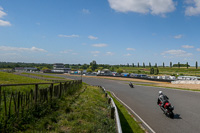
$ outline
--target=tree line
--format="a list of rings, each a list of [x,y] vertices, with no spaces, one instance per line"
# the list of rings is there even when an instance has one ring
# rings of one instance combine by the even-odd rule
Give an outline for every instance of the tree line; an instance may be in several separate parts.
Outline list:
[[[174,65],[171,61],[169,64],[169,66],[166,66],[164,62],[163,61],[162,65],[158,66],[157,63],[153,64],[150,61],[147,66],[144,62],[141,64],[138,62],[136,65],[135,63],[129,64],[130,63],[124,64],[115,65],[103,64],[96,64],[98,63],[94,60],[88,64],[65,64],[65,68],[71,68],[73,70],[77,70],[81,69],[84,70],[95,71],[103,69],[109,69],[114,71],[115,69],[119,69],[121,67],[144,67],[142,68],[149,67],[166,67],[171,67],[169,68],[175,67],[179,67],[177,68],[184,67],[189,68],[190,66],[187,61],[185,64],[182,64],[179,62],[175,64]],[[53,64],[41,63],[33,63],[15,62],[0,62],[0,68],[10,68],[12,69],[16,67],[34,67],[38,69],[38,70],[47,69],[53,69]],[[195,67],[197,70],[198,68],[198,63],[196,60]]]

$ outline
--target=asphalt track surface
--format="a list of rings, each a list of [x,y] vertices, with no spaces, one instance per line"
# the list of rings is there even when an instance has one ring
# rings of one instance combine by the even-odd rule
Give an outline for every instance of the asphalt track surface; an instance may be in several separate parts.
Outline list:
[[[104,86],[107,90],[111,91],[135,112],[152,128],[154,132],[159,133],[200,133],[200,93],[198,92],[178,90],[176,89],[170,89],[154,87],[142,86],[135,86],[135,88],[130,88],[127,81],[123,81],[93,78],[89,78],[83,77],[83,82],[87,83],[91,85],[99,85]],[[169,97],[169,100],[175,108],[174,113],[176,118],[172,119],[165,116],[157,104],[158,92],[160,90]],[[81,79],[80,77],[68,76],[63,77],[74,79]],[[148,132],[152,131],[146,127]]]

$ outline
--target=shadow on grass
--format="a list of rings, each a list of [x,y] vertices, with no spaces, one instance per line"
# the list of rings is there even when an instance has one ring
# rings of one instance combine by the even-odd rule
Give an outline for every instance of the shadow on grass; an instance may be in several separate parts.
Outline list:
[[[133,133],[133,132],[130,126],[129,125],[129,124],[124,116],[118,107],[117,106],[119,117],[120,117],[120,121],[122,130],[123,133]]]

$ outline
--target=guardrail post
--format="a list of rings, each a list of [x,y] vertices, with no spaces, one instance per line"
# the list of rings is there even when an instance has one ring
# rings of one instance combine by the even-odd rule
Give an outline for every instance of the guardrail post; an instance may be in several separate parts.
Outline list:
[[[62,92],[62,83],[60,81],[60,86],[59,90],[60,88],[59,94],[59,98],[61,98]]]
[[[114,119],[115,117],[115,108],[113,106],[111,109],[111,119]]]
[[[53,94],[53,90],[54,84],[52,83],[50,87],[50,101],[52,101]]]
[[[108,104],[112,103],[111,102],[111,98],[108,99]]]
[[[38,93],[38,84],[35,84],[35,100],[34,98],[36,107],[37,109],[37,105]]]
[[[0,87],[0,108],[1,106],[1,85]]]

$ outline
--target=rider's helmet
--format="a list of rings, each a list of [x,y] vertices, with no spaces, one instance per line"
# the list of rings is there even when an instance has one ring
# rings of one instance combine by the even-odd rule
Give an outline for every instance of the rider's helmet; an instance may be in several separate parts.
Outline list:
[[[159,91],[159,95],[162,95],[163,94],[162,91]]]

